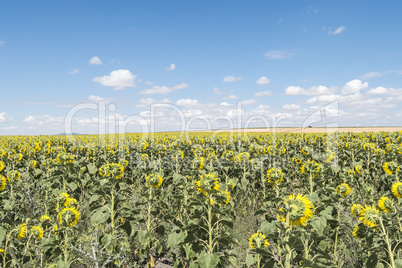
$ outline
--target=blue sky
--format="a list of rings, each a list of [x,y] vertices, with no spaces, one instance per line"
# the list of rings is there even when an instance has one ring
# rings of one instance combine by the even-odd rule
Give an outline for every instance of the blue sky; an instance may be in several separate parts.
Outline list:
[[[400,126],[402,122],[402,30],[402,1],[324,1],[111,1],[0,1],[0,87],[3,101],[0,107],[0,135],[21,134],[53,134],[66,132],[65,119],[71,109],[80,108],[72,117],[72,132],[87,133],[98,133],[100,124],[107,123],[107,131],[138,131],[141,124],[149,129],[151,124],[159,131],[200,128],[226,128],[232,126],[230,120],[242,126],[263,126],[264,117],[271,126],[301,127],[306,124],[326,126],[328,120],[341,126]],[[105,113],[98,112],[103,104],[115,107]],[[155,117],[149,118],[150,110],[156,103],[164,107],[155,108]]]

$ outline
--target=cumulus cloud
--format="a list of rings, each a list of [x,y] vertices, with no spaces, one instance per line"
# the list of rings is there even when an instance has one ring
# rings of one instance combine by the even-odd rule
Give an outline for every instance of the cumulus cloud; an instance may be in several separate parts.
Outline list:
[[[339,27],[333,31],[330,30],[328,33],[328,34],[333,35],[339,34],[343,32],[343,31],[347,29],[346,28],[345,26],[341,26]]]
[[[0,123],[4,123],[9,122],[13,120],[13,117],[8,115],[7,113],[3,112],[1,113],[0,114]]]
[[[170,71],[175,70],[176,66],[175,64],[169,64],[171,65],[167,68],[165,69],[168,71]]]
[[[268,77],[263,76],[257,80],[256,83],[260,85],[270,84],[268,83],[270,83],[270,79],[266,78]]]
[[[301,87],[297,86],[290,86],[286,88],[285,93],[287,95],[299,95],[303,93],[304,91],[305,90]]]
[[[92,95],[88,97],[88,100],[92,102],[96,102],[105,101],[105,99],[99,96]]]
[[[199,101],[195,99],[180,99],[176,101],[176,105],[178,106],[187,107],[193,107],[199,104]]]
[[[102,63],[102,62],[99,57],[96,56],[94,57],[89,60],[89,64],[94,65],[101,65]]]
[[[256,97],[271,96],[274,94],[270,91],[260,91],[262,92],[257,92],[252,96]]]
[[[183,89],[188,87],[190,85],[183,83],[171,87],[161,86],[153,86],[152,88],[140,91],[140,94],[167,94],[174,91]]]
[[[283,109],[290,110],[296,110],[300,109],[300,106],[296,104],[287,104],[283,106]]]
[[[244,78],[240,76],[239,77],[231,76],[227,76],[223,78],[223,82],[233,82],[238,81]]]
[[[291,52],[286,50],[273,50],[265,53],[265,57],[268,59],[287,59],[292,57],[294,53]]]
[[[380,86],[375,88],[374,88],[368,91],[367,94],[375,94],[377,95],[382,94],[386,94],[388,92],[387,88]]]
[[[364,89],[368,87],[368,83],[366,82],[363,83],[361,80],[355,79],[346,83],[342,90],[342,94],[344,95],[348,95],[353,94],[360,92],[360,90]]]
[[[136,105],[134,106],[139,107],[147,107],[151,105],[152,104],[165,104],[170,103],[170,100],[166,98],[161,100],[157,100],[152,98],[142,98],[138,101],[140,102]]]
[[[109,76],[97,77],[92,80],[95,82],[97,82],[104,86],[110,87],[114,87],[115,90],[122,90],[127,87],[134,87],[134,81],[136,77],[136,75],[134,75],[128,70],[119,69],[119,70],[112,71]]]

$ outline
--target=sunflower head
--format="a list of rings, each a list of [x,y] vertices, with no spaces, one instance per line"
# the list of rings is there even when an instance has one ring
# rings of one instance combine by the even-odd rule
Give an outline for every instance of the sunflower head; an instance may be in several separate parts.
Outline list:
[[[213,197],[218,205],[225,205],[229,204],[231,198],[230,193],[231,192],[225,191],[219,191],[218,193],[213,195]],[[211,197],[212,199],[212,196]]]
[[[241,153],[237,156],[237,160],[240,162],[244,162],[248,160],[250,158],[250,154],[247,152],[243,152]]]
[[[0,184],[1,182],[0,187],[0,191],[6,190],[5,189],[7,184],[7,180],[4,176],[0,176]]]
[[[390,175],[395,174],[400,170],[399,166],[398,165],[395,161],[391,161],[389,162],[385,162],[382,167],[383,167],[384,172]]]
[[[302,148],[302,153],[306,155],[309,155],[311,153],[311,149],[310,148],[305,146],[305,147]]]
[[[359,204],[353,204],[351,208],[351,213],[356,217],[358,217],[360,213],[363,208],[363,206]]]
[[[273,184],[273,187],[277,186],[277,185],[283,181],[283,174],[282,170],[273,168],[272,168],[268,170],[267,173],[268,182]]]
[[[380,211],[374,206],[367,206],[367,205],[360,211],[359,215],[359,219],[364,225],[368,227],[373,228],[377,226],[379,222],[379,216]]]
[[[362,173],[363,171],[363,169],[361,165],[356,165],[355,167],[355,171],[358,173]]]
[[[396,198],[402,198],[402,182],[397,182],[393,184],[391,190],[393,194]]]
[[[7,177],[9,181],[14,181],[12,180],[18,181],[20,179],[21,175],[19,171],[15,170],[9,170],[11,171],[7,172]]]
[[[154,188],[160,188],[163,182],[163,178],[159,175],[155,174],[150,174],[150,175],[146,177],[147,186]]]
[[[141,160],[145,161],[149,159],[149,158],[148,154],[141,154],[140,159],[141,157]]]
[[[266,149],[262,146],[258,146],[256,149],[257,154],[260,155],[264,155],[266,153]]]
[[[303,164],[302,165],[300,168],[301,173],[305,173],[310,174],[317,175],[318,172],[319,174],[320,169],[320,165],[314,160],[309,160]]]
[[[39,226],[33,226],[30,231],[31,231],[32,235],[35,237],[37,238],[35,239],[41,239],[43,236],[43,228]]]
[[[195,183],[198,191],[206,196],[215,192],[219,192],[220,190],[219,179],[213,174],[209,173],[200,176],[200,180]]]
[[[192,162],[191,166],[195,169],[202,170],[205,164],[205,158],[203,157],[196,157]]]
[[[2,161],[0,161],[0,172],[4,170],[5,166],[4,162]]]
[[[350,194],[351,189],[348,184],[344,183],[343,183],[339,185],[338,185],[336,189],[337,193],[342,196],[346,196]]]
[[[231,150],[226,150],[228,151],[224,151],[222,155],[222,158],[226,159],[230,161],[233,160],[235,155],[233,151]]]
[[[288,216],[289,218],[289,224],[296,226],[301,226],[299,225],[305,226],[308,219],[312,218],[314,210],[314,206],[312,202],[305,196],[299,193],[296,197],[293,193],[283,202],[284,206],[279,210],[279,220],[282,222],[286,222]]]
[[[119,179],[123,177],[124,173],[124,168],[121,163],[110,163],[112,164],[108,164],[108,172],[110,175],[108,176],[115,178],[115,179]]]
[[[369,231],[367,227],[363,224],[361,223],[357,225],[353,230],[353,236],[359,239],[360,239],[364,238],[367,234],[368,230]]]
[[[58,163],[63,165],[72,163],[74,162],[74,158],[68,153],[64,152],[58,154],[56,160]]]
[[[253,249],[265,247],[268,247],[269,245],[268,239],[266,239],[266,237],[264,234],[260,233],[255,233],[250,237],[249,242],[250,248]]]
[[[27,226],[27,225],[28,224],[24,223],[18,226],[18,240],[20,240],[26,236]]]
[[[393,204],[392,200],[391,200],[387,197],[381,197],[378,202],[378,207],[383,211],[387,213],[393,211]]]
[[[325,162],[327,162],[327,163],[333,160],[334,158],[334,152],[328,149],[327,149],[325,153]]]
[[[79,211],[74,208],[70,207],[66,207],[68,208],[64,208],[58,215],[59,223],[62,224],[64,223],[71,227],[75,226],[80,218],[80,214]]]
[[[376,150],[375,151],[378,157],[379,155],[380,157],[385,155],[385,150],[384,150],[380,148]]]
[[[51,223],[51,218],[47,215],[42,215],[40,219],[41,224],[44,226],[50,225]]]

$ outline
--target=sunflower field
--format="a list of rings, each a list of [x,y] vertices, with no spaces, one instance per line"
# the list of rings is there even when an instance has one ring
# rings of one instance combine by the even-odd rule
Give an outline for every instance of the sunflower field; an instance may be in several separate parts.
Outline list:
[[[402,179],[402,132],[356,133],[336,133],[322,134],[275,134],[269,133],[237,136],[228,134],[179,136],[161,134],[151,137],[133,134],[121,136],[56,136],[0,137],[0,265],[4,267],[212,267],[402,267]]]

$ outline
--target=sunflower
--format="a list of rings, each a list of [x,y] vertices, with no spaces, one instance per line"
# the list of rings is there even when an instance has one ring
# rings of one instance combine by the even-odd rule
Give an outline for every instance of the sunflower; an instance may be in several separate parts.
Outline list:
[[[366,226],[360,223],[360,224],[357,225],[353,230],[353,236],[359,239],[361,239],[365,237],[367,232],[368,231]]]
[[[16,180],[17,181],[20,179],[21,175],[19,171],[15,170],[11,170],[7,172],[7,179],[10,181]]]
[[[227,150],[229,151],[224,151],[222,155],[222,158],[225,159],[229,160],[229,161],[233,160],[234,156],[235,156],[233,151],[231,150]]]
[[[376,149],[375,151],[378,156],[384,156],[385,155],[385,151],[383,149],[379,148],[380,149]]]
[[[387,197],[381,197],[378,202],[378,207],[383,211],[387,213],[393,211],[393,204],[391,200]]]
[[[268,170],[267,173],[268,182],[273,184],[273,187],[277,186],[277,185],[283,181],[283,174],[282,170],[273,168],[272,168]]]
[[[200,170],[202,170],[205,164],[205,158],[203,157],[198,157],[194,158],[194,159],[192,163],[192,168]]]
[[[309,155],[311,151],[312,150],[308,147],[303,147],[302,149],[302,153],[306,155]]]
[[[355,170],[353,169],[349,169],[347,173],[348,173],[349,176],[352,176],[356,174]]]
[[[316,161],[312,160],[313,161],[309,160],[306,163],[302,164],[302,166],[300,168],[301,173],[308,173],[312,174],[313,173],[318,173],[320,170],[320,166]],[[314,174],[316,175],[318,174]]]
[[[351,213],[356,217],[358,217],[360,213],[363,208],[363,206],[359,204],[353,204],[351,208]]]
[[[308,219],[312,218],[314,211],[313,212],[314,207],[313,203],[305,196],[299,193],[297,196],[291,194],[286,201],[283,201],[284,207],[279,210],[280,211],[279,220],[282,222],[286,222],[287,215],[289,217],[289,224],[296,226],[301,226],[299,225],[305,226]]]
[[[0,248],[0,253],[3,254],[4,254],[5,250]]]
[[[43,228],[42,228],[38,226],[33,226],[30,231],[31,231],[32,235],[36,237],[37,239],[41,239],[43,236]]]
[[[79,211],[74,208],[70,207],[66,207],[68,208],[64,208],[60,213],[59,211],[58,216],[60,224],[62,224],[64,218],[64,222],[65,222],[71,227],[75,226],[80,218],[80,214]]]
[[[397,182],[393,184],[391,189],[393,194],[396,198],[402,198],[402,184],[401,182]]]
[[[150,175],[146,177],[147,186],[149,186],[153,188],[158,188],[162,185],[163,179],[160,175],[152,174],[150,174]]]
[[[114,177],[115,179],[119,179],[123,177],[124,173],[124,167],[119,163],[110,163],[112,164],[108,164],[108,172],[110,177]]]
[[[5,165],[3,161],[2,161],[0,161],[0,173],[3,169],[4,171]]]
[[[250,158],[250,154],[247,152],[243,152],[241,153],[237,156],[237,160],[238,162],[242,162],[246,161]]]
[[[325,162],[327,162],[327,163],[334,159],[334,152],[328,149],[327,148],[325,155]]]
[[[7,183],[7,179],[3,176],[0,176],[1,183],[0,190],[1,191],[3,191],[6,187]]]
[[[400,170],[400,169],[397,163],[393,161],[389,162],[385,162],[382,167],[383,167],[384,172],[390,175],[394,174]]]
[[[269,245],[268,239],[266,239],[266,237],[264,234],[260,233],[255,233],[250,237],[249,242],[250,248],[253,249],[257,248],[268,247]]]
[[[47,215],[42,215],[40,219],[40,221],[42,224],[43,225],[47,225],[51,223],[51,218]]]
[[[378,219],[380,211],[374,206],[367,206],[367,205],[360,211],[359,215],[359,219],[362,223],[368,227],[372,228],[377,226],[378,224]]]
[[[141,154],[140,159],[141,157],[141,160],[145,161],[149,159],[149,158],[148,154]]]
[[[339,185],[338,185],[336,189],[337,193],[342,196],[346,196],[350,194],[351,189],[348,184],[344,183],[343,183]]]
[[[63,206],[67,207],[70,203],[69,201],[70,197],[71,196],[67,193],[61,193],[60,195],[60,199],[63,203]]]
[[[27,227],[26,225],[28,224],[24,223],[18,227],[18,239],[20,240],[26,236]]]
[[[198,188],[197,189],[198,191],[206,196],[209,194],[213,193],[215,191],[220,191],[219,179],[217,177],[216,178],[214,174],[208,173],[209,174],[201,175],[200,180],[195,183]]]
[[[358,173],[362,173],[363,171],[363,169],[361,165],[357,165],[356,167],[355,165],[355,171]]]
[[[258,155],[264,155],[266,152],[265,148],[262,146],[258,146],[256,150]]]

